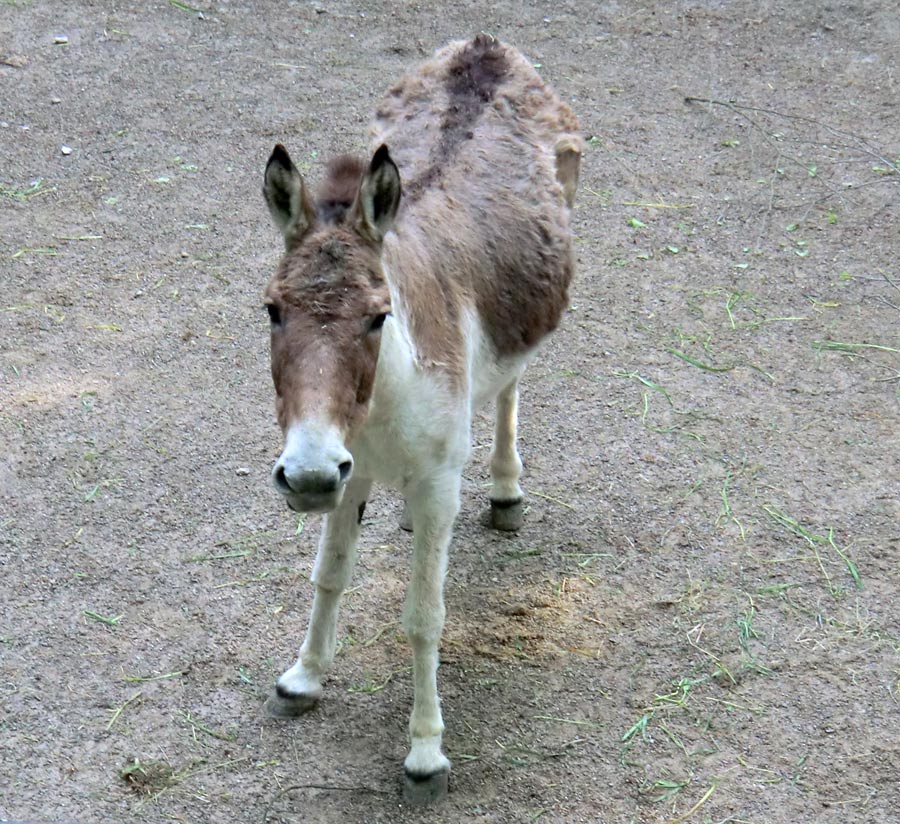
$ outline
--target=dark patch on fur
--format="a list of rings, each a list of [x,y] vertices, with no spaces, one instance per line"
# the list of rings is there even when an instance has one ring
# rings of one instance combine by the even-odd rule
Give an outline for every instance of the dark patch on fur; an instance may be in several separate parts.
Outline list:
[[[448,105],[441,123],[441,135],[431,153],[429,165],[421,175],[407,186],[408,197],[414,201],[426,190],[437,182],[462,143],[474,138],[472,127],[487,104],[493,100],[496,91],[510,67],[501,42],[481,33],[474,40],[463,47],[449,64],[445,83],[449,98]]]
[[[358,510],[358,516],[357,523],[361,525],[363,518],[366,507],[366,502],[364,501],[359,504]]]
[[[448,67],[447,87],[451,100],[442,127],[446,131],[460,130],[475,119],[485,104],[492,100],[495,90],[507,72],[508,63],[501,44],[496,40],[486,35],[480,35],[459,52]]]
[[[355,199],[366,167],[364,161],[357,157],[349,155],[341,155],[332,159],[327,166],[326,175],[316,192],[316,211],[318,219],[323,223],[341,224]]]

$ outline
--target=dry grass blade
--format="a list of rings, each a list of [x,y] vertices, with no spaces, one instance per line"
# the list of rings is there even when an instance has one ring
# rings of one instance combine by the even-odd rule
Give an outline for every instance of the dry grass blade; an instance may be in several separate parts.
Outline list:
[[[570,504],[557,498],[537,491],[533,489],[528,489],[526,494],[531,494],[552,502],[576,512],[576,508]]]
[[[569,719],[555,716],[545,715],[536,715],[532,717],[537,720],[541,720],[580,726],[596,728],[600,728],[602,725],[592,722],[575,719]]]
[[[124,680],[127,682],[136,683],[145,683],[160,680],[164,680],[179,677],[186,673],[183,671],[176,671],[168,673],[152,676],[151,675],[145,676],[124,676]]]
[[[107,730],[110,730],[120,717],[124,710],[131,704],[142,696],[142,691],[139,691],[119,706],[110,710],[112,714],[110,719],[106,727]]]
[[[672,347],[667,347],[665,351],[696,367],[709,372],[719,373],[731,371],[737,368],[735,364],[720,367],[704,363]]]
[[[684,814],[674,819],[669,820],[666,824],[681,824],[693,816],[701,806],[707,802],[717,787],[714,783],[710,787],[697,803]]]
[[[183,711],[179,714],[193,730],[198,731],[217,739],[231,743],[235,741],[237,737],[235,733],[228,733],[214,730],[205,725],[193,717],[190,711]]]
[[[814,341],[811,348],[821,351],[838,351],[853,354],[866,349],[896,353],[900,353],[900,349],[876,344],[833,341]]]
[[[830,576],[825,568],[824,563],[818,548],[823,545],[830,546],[846,565],[857,589],[862,589],[863,585],[858,568],[845,552],[838,547],[834,540],[833,528],[828,526],[828,536],[823,536],[813,532],[793,518],[787,515],[773,505],[764,505],[763,509],[775,523],[795,535],[804,539],[813,551],[816,560],[825,578],[831,593],[836,597],[840,595],[840,590],[834,586]]]
[[[112,627],[117,626],[123,617],[123,615],[111,616],[113,617],[104,616],[92,610],[83,610],[84,616],[98,622]]]

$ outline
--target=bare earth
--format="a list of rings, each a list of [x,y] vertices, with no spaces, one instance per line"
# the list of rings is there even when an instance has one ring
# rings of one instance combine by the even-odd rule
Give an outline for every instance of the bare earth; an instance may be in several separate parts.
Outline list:
[[[108,1],[0,0],[0,819],[80,822],[858,822],[900,822],[900,482],[900,328],[899,19],[895,2],[517,2],[506,0],[478,13],[467,3]],[[363,150],[373,101],[406,68],[447,41],[485,30],[520,47],[579,115],[588,144],[576,214],[579,268],[570,312],[525,379],[520,418],[529,507],[523,532],[509,537],[483,527],[491,410],[480,416],[451,561],[440,682],[453,770],[449,800],[436,812],[407,811],[399,789],[412,687],[398,622],[410,547],[394,494],[379,490],[366,512],[362,557],[342,614],[340,652],[321,707],[295,722],[266,718],[261,703],[300,642],[312,593],[307,580],[321,522],[288,513],[268,483],[281,438],[274,421],[262,293],[281,245],[260,197],[263,166],[274,143],[284,142],[314,182],[327,154]]]

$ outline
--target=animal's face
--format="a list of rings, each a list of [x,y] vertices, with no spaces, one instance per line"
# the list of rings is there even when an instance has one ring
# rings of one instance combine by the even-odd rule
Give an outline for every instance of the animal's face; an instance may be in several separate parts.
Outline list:
[[[322,223],[297,171],[284,150],[277,146],[267,168],[264,192],[272,214],[285,236],[286,252],[266,291],[265,302],[271,322],[271,366],[276,395],[276,414],[285,436],[284,449],[273,470],[273,484],[296,511],[330,511],[340,503],[344,488],[352,473],[353,461],[349,447],[367,415],[373,391],[383,325],[391,310],[390,295],[380,260],[381,242],[399,203],[399,176],[385,149],[379,150],[361,181],[355,199],[337,222]]]

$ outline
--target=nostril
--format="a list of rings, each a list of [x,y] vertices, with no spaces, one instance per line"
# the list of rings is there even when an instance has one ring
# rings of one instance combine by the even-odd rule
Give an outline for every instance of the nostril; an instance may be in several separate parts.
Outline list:
[[[340,482],[345,482],[348,478],[352,470],[352,461],[343,461],[338,467],[339,474],[340,478]]]
[[[280,490],[286,492],[291,492],[292,489],[287,479],[283,465],[278,465],[275,469],[273,475],[275,486]]]

